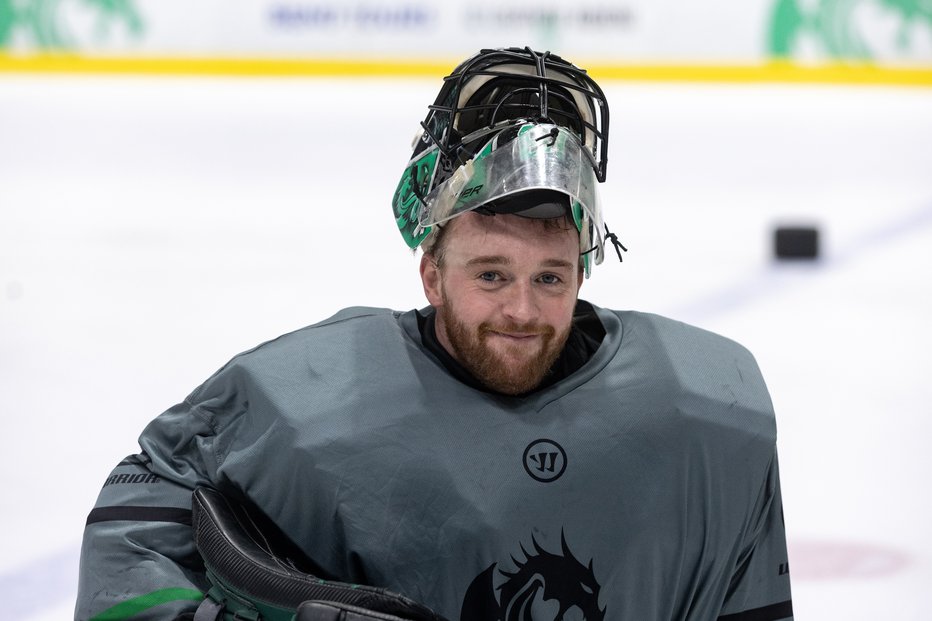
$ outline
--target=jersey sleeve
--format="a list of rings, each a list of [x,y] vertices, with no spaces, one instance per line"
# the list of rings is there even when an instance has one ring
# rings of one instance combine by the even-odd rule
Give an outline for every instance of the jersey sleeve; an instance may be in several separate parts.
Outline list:
[[[750,516],[741,554],[736,565],[718,621],[741,621],[747,619],[759,621],[793,620],[788,560],[778,460],[775,452],[760,493]]]
[[[186,402],[167,411],[150,423],[139,440],[143,451],[120,462],[105,481],[85,526],[81,555],[75,619],[81,621],[129,619],[138,620],[158,619],[163,620],[190,619],[208,587],[204,567],[193,541],[191,510],[192,491],[198,485],[211,485],[215,472],[212,453],[213,430],[209,419],[197,411],[198,407]]]
[[[309,376],[301,362],[310,350],[317,351],[308,340],[317,330],[303,329],[237,355],[177,405],[157,416],[138,438],[141,451],[120,463],[105,481],[87,521],[83,537],[75,618],[82,621],[176,619],[191,615],[210,586],[194,542],[191,511],[193,490],[203,485],[229,495],[260,487],[264,469],[256,466],[292,435],[278,418],[281,400],[288,405],[296,386],[308,393]],[[340,324],[357,317],[378,316],[384,321],[395,322],[390,310],[348,309],[317,325]],[[322,336],[321,352],[334,344]]]

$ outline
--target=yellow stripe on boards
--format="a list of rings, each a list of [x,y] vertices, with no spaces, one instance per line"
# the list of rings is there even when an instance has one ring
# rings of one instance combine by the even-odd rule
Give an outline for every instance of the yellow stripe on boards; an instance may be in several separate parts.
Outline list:
[[[41,54],[26,56],[18,56],[0,53],[0,72],[43,73],[94,73],[186,75],[277,76],[440,76],[447,75],[458,62],[388,61],[361,59],[329,59],[233,58],[165,57],[100,57],[65,54]]]
[[[436,60],[392,59],[262,58],[136,57],[113,57],[52,54],[19,55],[0,53],[0,73],[96,73],[115,74],[251,76],[441,77],[448,74],[458,63],[458,59]],[[775,61],[752,65],[654,64],[587,63],[581,60],[579,64],[598,80],[677,82],[772,83],[797,83],[871,85],[932,86],[932,67],[894,67],[855,63],[834,63],[818,65],[801,65],[786,61]]]
[[[773,61],[757,65],[604,65],[596,63],[588,67],[589,73],[597,79],[612,79],[634,81],[758,83],[798,83],[868,85],[932,86],[932,66],[912,68],[884,67],[868,64],[833,63],[820,65],[801,65],[786,61]]]

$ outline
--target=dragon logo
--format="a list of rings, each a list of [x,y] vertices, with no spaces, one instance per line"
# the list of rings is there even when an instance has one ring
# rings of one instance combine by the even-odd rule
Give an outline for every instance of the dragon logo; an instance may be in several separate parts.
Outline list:
[[[560,621],[569,620],[602,621],[606,610],[599,607],[600,584],[595,579],[592,561],[586,566],[578,561],[568,547],[565,538],[561,533],[561,554],[555,554],[542,549],[532,535],[534,553],[530,554],[521,546],[525,558],[523,562],[512,559],[516,567],[515,571],[496,570],[497,562],[493,564],[475,578],[467,591],[461,613],[460,621]],[[496,578],[501,584],[495,586]]]
[[[419,224],[420,200],[419,196],[425,195],[437,161],[437,152],[433,151],[425,154],[406,168],[393,196],[392,205],[397,225],[405,241],[412,249],[417,247],[426,237],[429,231],[421,228]]]

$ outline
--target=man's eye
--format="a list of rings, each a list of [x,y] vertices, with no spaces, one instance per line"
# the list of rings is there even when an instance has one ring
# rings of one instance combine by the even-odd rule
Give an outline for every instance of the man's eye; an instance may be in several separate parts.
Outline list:
[[[484,272],[480,274],[479,278],[484,281],[489,282],[494,282],[499,279],[499,275],[494,272]]]
[[[560,277],[553,274],[544,274],[539,279],[542,283],[547,284],[557,284],[561,281]]]

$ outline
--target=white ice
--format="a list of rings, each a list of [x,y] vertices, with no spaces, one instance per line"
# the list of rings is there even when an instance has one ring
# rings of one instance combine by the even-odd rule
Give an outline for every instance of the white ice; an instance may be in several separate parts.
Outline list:
[[[233,354],[287,331],[312,323],[349,304],[408,308],[424,305],[414,259],[395,230],[389,204],[416,130],[436,92],[437,80],[72,77],[2,75],[0,79],[0,517],[0,618],[34,621],[71,618],[76,587],[77,555],[86,516],[110,467],[136,449],[135,438],[150,419],[182,398]],[[630,250],[621,265],[609,255],[581,292],[599,305],[663,313],[727,335],[747,345],[758,357],[777,407],[785,508],[797,618],[823,620],[928,619],[932,574],[932,324],[932,90],[886,87],[654,84],[609,82],[611,145],[604,197],[607,222]],[[823,258],[815,263],[780,264],[772,260],[770,230],[779,223],[814,224],[822,231]]]

